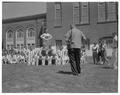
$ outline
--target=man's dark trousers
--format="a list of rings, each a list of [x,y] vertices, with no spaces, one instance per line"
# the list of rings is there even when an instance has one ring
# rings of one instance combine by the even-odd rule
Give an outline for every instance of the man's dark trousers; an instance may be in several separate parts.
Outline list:
[[[94,64],[97,64],[98,60],[98,56],[97,52],[93,52],[93,60]]]
[[[68,49],[68,55],[70,60],[69,60],[71,67],[71,71],[72,69],[73,74],[80,74],[81,73],[80,60],[81,55],[80,52],[80,48],[71,48],[73,49]]]

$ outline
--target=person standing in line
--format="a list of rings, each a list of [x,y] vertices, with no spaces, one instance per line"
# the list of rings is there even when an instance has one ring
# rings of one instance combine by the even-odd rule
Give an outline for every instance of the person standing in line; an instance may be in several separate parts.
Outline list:
[[[118,38],[117,33],[114,33],[113,36],[113,45],[114,43],[113,51],[114,61],[113,66],[115,70],[119,67],[117,66],[118,64]]]
[[[107,48],[106,41],[104,41],[103,44],[102,49],[103,47],[103,64],[107,63],[108,65],[107,53]]]
[[[82,36],[85,40],[86,39],[85,35],[81,32],[83,31],[81,31],[74,26],[76,25],[70,25],[70,30],[65,34],[65,38],[67,45],[68,50],[68,54],[70,61],[69,60],[71,67],[71,68],[73,75],[77,75],[81,73],[80,60],[80,58],[81,54],[80,54],[82,43]]]
[[[102,42],[99,42],[98,55],[98,62],[99,64],[103,64],[103,53],[102,46]]]
[[[93,61],[95,65],[96,63],[97,65],[98,59],[98,53],[97,52],[98,48],[96,42],[94,42],[94,44],[92,48]]]

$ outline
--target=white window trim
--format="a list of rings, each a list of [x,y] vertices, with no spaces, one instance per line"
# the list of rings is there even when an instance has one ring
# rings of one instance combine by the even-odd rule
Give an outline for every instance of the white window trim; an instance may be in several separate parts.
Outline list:
[[[6,33],[6,48],[7,50],[7,45],[14,45],[14,35],[13,36],[12,41],[8,42],[8,31],[10,31],[10,29],[13,33],[14,34],[14,33],[10,28]],[[10,46],[10,48],[11,48],[11,47]]]

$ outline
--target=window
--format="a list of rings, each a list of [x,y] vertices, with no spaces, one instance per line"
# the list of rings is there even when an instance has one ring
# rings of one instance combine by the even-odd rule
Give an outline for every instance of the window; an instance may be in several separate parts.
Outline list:
[[[74,2],[73,5],[73,23],[76,24],[88,24],[89,22],[89,13],[88,2],[80,2],[82,3],[78,2]]]
[[[10,29],[7,33],[7,37],[8,41],[9,39],[13,39],[14,35],[13,31],[11,30]]]
[[[61,3],[57,2],[56,4],[55,2],[55,26],[61,26],[62,24],[62,12]]]
[[[100,2],[99,4],[98,2],[98,22],[104,22],[106,18],[105,11],[106,11],[105,8],[105,3],[104,2]]]
[[[107,22],[112,21],[117,21],[117,11],[116,6],[117,6],[116,2],[99,2],[98,5],[98,22],[105,22],[109,21]]]
[[[12,30],[8,30],[6,33],[6,49],[10,49],[14,47],[14,32]]]
[[[76,24],[80,24],[80,6],[78,5],[81,5],[77,2],[76,2],[74,3],[73,4],[73,23]]]
[[[89,15],[88,2],[82,2],[81,5],[81,24],[88,24],[89,22]]]
[[[116,13],[117,13],[116,10],[117,12],[116,7],[116,3],[114,2],[108,2],[107,5],[107,21],[116,21],[117,18]]]
[[[17,39],[22,38],[24,38],[24,33],[22,29],[18,29],[17,32]]]
[[[28,31],[28,37],[34,37],[35,36],[35,32],[34,28],[29,28]]]

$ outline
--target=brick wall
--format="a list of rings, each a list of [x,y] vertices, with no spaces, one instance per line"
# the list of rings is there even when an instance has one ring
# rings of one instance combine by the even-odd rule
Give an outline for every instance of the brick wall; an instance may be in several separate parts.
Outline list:
[[[53,39],[51,41],[52,44],[55,44],[55,40],[62,40],[64,45],[65,41],[64,38],[64,34],[69,30],[69,26],[72,22],[73,18],[72,19],[73,14],[71,13],[73,13],[72,8],[73,10],[72,5],[72,3],[70,2],[66,2],[62,3],[62,26],[60,27],[54,27],[54,22],[55,24],[54,19],[55,15],[54,2],[48,2],[47,5],[47,22],[48,32],[53,35]],[[117,32],[117,28],[118,26],[117,22],[106,23],[98,24],[97,23],[97,3],[93,2],[89,3],[90,5],[90,24],[86,25],[78,25],[77,27],[81,30],[82,30],[85,35],[89,38],[91,43],[93,43],[93,42],[98,40],[99,38],[104,36],[108,36],[112,35],[113,32]]]
[[[6,45],[6,32],[10,29],[12,29],[14,32],[14,47],[16,44],[16,39],[15,34],[17,29],[22,28],[24,32],[24,40],[25,38],[24,42],[25,46],[26,46],[26,29],[29,27],[34,27],[35,31],[36,31],[35,36],[35,43],[36,47],[40,46],[40,44],[39,40],[40,42],[39,38],[39,34],[41,26],[43,19],[34,19],[34,20],[20,21],[16,22],[6,23],[2,25],[2,36],[3,46],[5,49]]]

